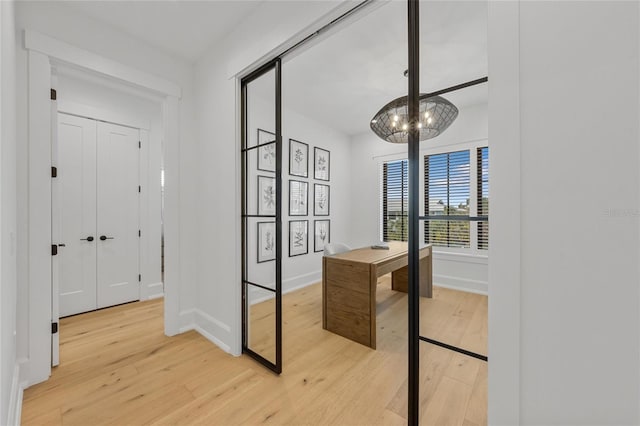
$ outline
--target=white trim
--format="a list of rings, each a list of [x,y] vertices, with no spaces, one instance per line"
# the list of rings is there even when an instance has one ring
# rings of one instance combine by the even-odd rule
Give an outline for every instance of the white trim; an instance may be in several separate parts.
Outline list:
[[[24,383],[20,383],[19,376],[20,378],[20,363],[16,362],[14,367],[14,371],[9,399],[7,426],[18,426],[21,422],[21,413],[24,387]]]
[[[322,280],[322,270],[318,270],[305,274],[304,274],[289,278],[283,281],[283,294],[289,293],[316,283]]]
[[[148,130],[151,128],[149,120],[136,117],[132,117],[129,115],[121,115],[110,110],[95,107],[71,101],[66,101],[61,98],[58,102],[58,112],[81,117],[110,123],[141,130]]]
[[[283,281],[283,289],[282,294],[284,295],[314,284],[318,283],[322,278],[322,271],[318,270],[313,272],[293,277]],[[274,298],[276,294],[273,294],[251,300],[251,305],[252,305]],[[286,284],[296,283],[292,287],[285,289]],[[273,286],[273,282],[269,285]]]
[[[488,350],[491,360],[488,365],[488,424],[511,425],[520,423],[521,385],[521,217],[522,204],[521,195],[520,86],[520,2],[507,2],[489,1],[488,6],[488,50],[490,82],[489,91],[489,122],[491,190],[491,216],[488,279],[489,283]]]
[[[181,99],[181,88],[173,82],[139,70],[109,59],[89,51],[81,49],[51,37],[29,30],[25,30],[24,39],[26,49],[39,52],[65,63],[76,65],[88,70],[126,82],[160,93]]]
[[[52,316],[51,293],[52,289],[51,222],[51,102],[50,98],[51,78],[51,65],[47,55],[31,50],[28,54],[28,161],[28,266],[28,310],[29,314],[28,335],[28,381],[30,385],[47,380],[51,372],[51,322]]]
[[[179,329],[179,333],[183,333],[192,330],[196,331],[208,340],[224,351],[233,355],[239,355],[239,353],[234,353],[229,345],[225,343],[220,339],[215,336],[222,332],[231,338],[231,327],[215,318],[196,308],[195,308],[182,311],[180,315],[185,320],[186,324]],[[215,330],[214,334],[209,330]]]
[[[439,260],[452,261],[470,263],[488,265],[488,256],[479,255],[466,253],[442,252],[436,251],[436,247],[433,250],[433,260]]]
[[[27,241],[29,270],[27,280],[29,298],[27,308],[29,313],[27,354],[21,372],[29,386],[47,380],[51,372],[51,336],[50,332],[51,312],[51,208],[50,173],[51,161],[50,126],[51,114],[49,94],[52,82],[52,59],[57,59],[70,64],[78,69],[110,77],[119,82],[135,84],[145,89],[160,92],[166,95],[162,103],[164,169],[169,178],[165,193],[165,244],[166,258],[164,318],[165,334],[170,336],[177,334],[180,327],[180,284],[181,280],[179,248],[180,207],[179,198],[180,155],[179,140],[179,88],[172,84],[158,84],[166,81],[110,60],[34,32],[25,31],[25,46],[29,49],[28,56],[28,231]]]
[[[445,275],[433,274],[433,285],[435,286],[478,294],[488,295],[488,282]]]
[[[232,319],[235,332],[232,336],[231,348],[234,355],[240,355],[242,352],[242,289],[242,244],[236,244],[242,241],[242,232],[241,203],[235,202],[235,229],[236,233],[235,256],[235,282],[239,284],[234,286],[233,292],[234,314]],[[235,104],[236,108],[235,119],[235,140],[236,144],[235,151],[235,193],[239,199],[241,199],[242,189],[242,182],[241,169],[242,157],[241,153],[242,143],[242,132],[238,131],[241,127],[241,78],[235,78]]]
[[[151,300],[164,297],[163,282],[157,282],[142,286],[146,289],[144,291],[145,295],[141,297],[141,300]]]

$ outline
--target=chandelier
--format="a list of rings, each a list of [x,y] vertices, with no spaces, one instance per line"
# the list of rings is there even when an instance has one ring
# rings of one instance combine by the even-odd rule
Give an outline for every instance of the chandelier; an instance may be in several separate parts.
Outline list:
[[[417,125],[419,132],[419,140],[421,141],[433,138],[445,131],[458,116],[458,108],[442,96],[431,96],[427,94],[421,94],[419,98],[419,119]],[[408,97],[404,96],[393,100],[383,107],[373,118],[369,124],[375,134],[385,141],[393,143],[407,143],[410,123],[408,112]]]

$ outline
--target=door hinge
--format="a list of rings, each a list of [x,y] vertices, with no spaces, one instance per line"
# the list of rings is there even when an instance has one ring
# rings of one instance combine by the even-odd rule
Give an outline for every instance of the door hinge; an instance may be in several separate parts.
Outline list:
[[[53,100],[57,100],[57,92],[56,90],[52,88],[50,91],[50,99]]]
[[[141,230],[138,231],[138,236],[141,237]]]
[[[138,279],[139,282],[141,282],[141,274],[139,274]]]
[[[51,176],[52,178],[56,178],[57,176],[57,167],[53,166],[51,168]]]
[[[58,322],[55,322],[51,323],[51,334],[55,334],[58,333]]]
[[[139,184],[138,188],[138,192],[141,193],[141,187]]]
[[[51,255],[54,256],[58,254],[58,246],[56,244],[52,244],[54,245],[51,245]]]

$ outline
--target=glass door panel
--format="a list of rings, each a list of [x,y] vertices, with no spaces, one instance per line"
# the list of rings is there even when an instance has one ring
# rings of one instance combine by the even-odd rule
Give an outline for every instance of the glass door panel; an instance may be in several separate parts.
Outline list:
[[[281,354],[282,329],[281,300],[281,170],[282,166],[281,129],[280,60],[276,59],[243,79],[241,83],[242,99],[242,258],[243,352],[278,374],[282,371]]]

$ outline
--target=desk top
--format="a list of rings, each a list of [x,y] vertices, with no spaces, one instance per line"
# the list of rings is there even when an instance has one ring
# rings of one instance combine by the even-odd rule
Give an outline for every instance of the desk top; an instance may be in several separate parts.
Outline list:
[[[379,249],[373,249],[369,246],[330,256],[333,259],[339,259],[348,261],[365,263],[370,264],[380,264],[406,255],[408,251],[408,245],[406,242],[393,241],[388,242],[389,250]],[[420,248],[422,254],[423,250],[430,247],[430,245]]]

